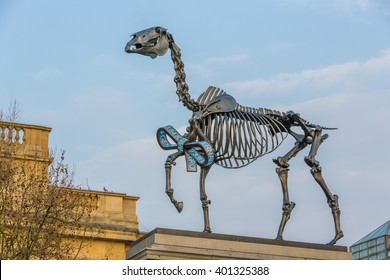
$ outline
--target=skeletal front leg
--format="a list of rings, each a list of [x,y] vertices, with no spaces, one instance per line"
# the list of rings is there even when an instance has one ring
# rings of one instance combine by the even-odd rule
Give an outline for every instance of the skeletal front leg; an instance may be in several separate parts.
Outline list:
[[[285,226],[287,222],[290,218],[291,213],[296,204],[292,201],[289,200],[289,197],[287,183],[287,179],[288,175],[287,174],[289,170],[288,168],[280,167],[282,168],[277,168],[276,171],[278,175],[281,182],[283,194],[283,208],[282,206],[283,213],[278,232],[276,239],[281,240],[283,240],[283,233]]]
[[[204,228],[203,232],[207,232],[211,233],[211,230],[209,216],[208,206],[211,202],[211,201],[207,199],[207,196],[205,190],[205,180],[208,173],[211,167],[212,166],[203,167],[205,166],[201,167],[200,182],[200,198],[202,205],[204,220]]]
[[[166,193],[170,199],[171,203],[172,202],[179,213],[182,211],[183,207],[183,202],[179,202],[175,199],[173,195],[174,191],[171,187],[171,173],[172,165],[176,165],[175,160],[179,157],[183,155],[183,152],[178,152],[176,153],[171,155],[167,157],[167,159],[165,163],[166,179]]]

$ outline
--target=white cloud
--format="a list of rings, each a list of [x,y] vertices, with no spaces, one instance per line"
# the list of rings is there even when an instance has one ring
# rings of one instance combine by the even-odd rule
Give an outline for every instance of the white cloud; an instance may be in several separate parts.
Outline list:
[[[224,64],[239,63],[244,61],[248,59],[248,55],[244,53],[240,53],[242,54],[235,54],[227,56],[220,57],[216,57],[210,58],[205,60],[202,64],[210,65],[211,64]]]
[[[334,5],[335,3],[336,8],[339,8],[347,10],[353,8],[357,8],[362,10],[366,10],[374,5],[376,1],[368,0],[334,0]]]
[[[305,91],[318,89],[327,90],[332,94],[334,89],[345,89],[349,87],[357,88],[357,85],[361,85],[378,76],[381,77],[386,73],[390,73],[390,53],[384,52],[382,56],[370,59],[364,62],[357,61],[338,64],[316,69],[310,69],[297,73],[285,73],[279,74],[269,79],[259,79],[247,81],[242,81],[225,84],[224,86],[229,92],[248,93],[254,96],[269,95],[275,93],[280,93],[289,94],[292,90],[302,89]],[[366,88],[372,85],[365,84]]]
[[[88,106],[97,105],[101,105],[105,106],[110,105],[121,105],[122,101],[125,96],[125,93],[119,90],[115,89],[107,89],[98,88],[94,89],[88,89],[82,92],[76,94],[73,99],[78,103],[82,105],[88,104]]]
[[[215,67],[223,67],[230,64],[237,64],[242,63],[249,59],[248,54],[244,53],[239,53],[237,54],[233,54],[225,56],[217,57],[212,57],[199,62],[198,63],[188,64],[188,69],[192,76],[200,77],[211,76],[215,75]]]
[[[62,70],[57,68],[45,68],[47,69],[42,69],[35,73],[34,75],[35,79],[40,80],[44,80],[61,75],[62,74]]]
[[[376,5],[377,1],[369,0],[332,0],[327,2],[336,8],[343,11],[347,11],[351,9],[351,8],[355,8],[363,10],[366,10],[371,7],[375,5]],[[319,4],[315,2],[323,2],[325,1],[317,0],[278,0],[279,4],[283,6],[292,7],[297,7],[295,6],[302,7],[315,5]]]
[[[276,52],[289,50],[294,49],[300,46],[301,46],[301,44],[296,42],[292,42],[286,41],[285,42],[281,42],[271,45],[270,48],[272,51],[276,51]]]

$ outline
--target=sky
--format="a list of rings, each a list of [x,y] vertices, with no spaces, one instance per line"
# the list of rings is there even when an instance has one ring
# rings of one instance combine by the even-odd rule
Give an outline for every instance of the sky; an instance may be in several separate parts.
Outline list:
[[[317,158],[321,163],[323,175],[331,191],[339,196],[342,229],[345,235],[337,245],[349,246],[390,219],[390,174],[388,170],[389,149],[390,93],[390,5],[388,1],[353,0],[199,1],[98,1],[0,0],[0,107],[5,111],[12,100],[16,100],[22,111],[20,122],[51,127],[50,148],[66,150],[66,160],[75,168],[76,182],[80,187],[117,192],[140,197],[136,207],[141,230],[150,231],[157,227],[203,231],[203,218],[199,192],[199,173],[187,173],[184,160],[179,159],[172,172],[172,185],[177,199],[184,202],[183,212],[179,214],[166,196],[164,163],[170,152],[159,149],[155,135],[158,128],[169,124],[183,132],[192,114],[177,100],[173,66],[169,54],[155,59],[123,52],[132,33],[154,26],[166,27],[181,50],[191,96],[196,99],[209,86],[221,87],[244,106],[271,108],[282,111],[293,110],[310,122],[339,129],[326,132],[330,135],[319,149]],[[295,143],[289,137],[276,151],[259,159],[247,167],[235,170],[213,166],[206,180],[206,193],[212,202],[209,207],[212,231],[218,233],[275,239],[282,214],[282,192],[272,159],[285,154]],[[297,204],[283,234],[286,240],[320,243],[328,243],[334,236],[333,218],[325,196],[310,174],[310,169],[302,160],[310,151],[306,148],[290,161],[289,182],[290,199]]]

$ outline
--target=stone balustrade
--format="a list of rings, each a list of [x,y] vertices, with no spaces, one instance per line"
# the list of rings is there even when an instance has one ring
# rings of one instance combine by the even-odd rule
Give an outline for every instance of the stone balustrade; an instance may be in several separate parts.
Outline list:
[[[22,157],[25,159],[32,159],[37,160],[50,161],[49,149],[48,147],[49,135],[51,128],[46,127],[27,124],[0,121],[0,144],[10,144],[14,145],[15,150],[18,157]]]
[[[16,124],[4,122],[0,123],[0,141],[5,142],[10,142],[18,144],[22,144],[24,141],[24,133],[23,126]]]

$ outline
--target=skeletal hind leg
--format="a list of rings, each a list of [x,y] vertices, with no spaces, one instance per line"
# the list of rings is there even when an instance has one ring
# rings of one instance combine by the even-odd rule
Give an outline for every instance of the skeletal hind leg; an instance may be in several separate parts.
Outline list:
[[[172,165],[176,165],[175,160],[179,157],[183,155],[183,153],[182,152],[178,152],[176,153],[171,155],[167,157],[167,159],[165,163],[166,179],[166,193],[170,199],[171,203],[172,202],[179,213],[182,211],[183,207],[183,202],[179,202],[175,199],[173,195],[174,191],[171,187],[171,173]]]
[[[293,157],[300,151],[305,148],[307,144],[303,142],[298,142],[293,149],[289,151],[286,155],[273,160],[275,164],[279,166],[276,170],[281,183],[283,195],[283,204],[282,208],[283,212],[278,232],[276,239],[283,240],[283,233],[285,226],[291,215],[292,210],[295,206],[295,203],[289,199],[289,196],[287,182],[288,173],[289,169],[287,167],[289,166],[288,161]]]
[[[209,216],[208,206],[211,202],[211,201],[207,199],[207,196],[205,190],[205,180],[208,173],[211,167],[212,166],[208,166],[206,167],[202,166],[201,168],[200,181],[200,198],[202,205],[204,220],[204,232],[208,232],[211,233],[211,230]]]
[[[324,140],[328,138],[327,134],[322,135],[322,128],[318,126],[312,131],[310,131],[311,136],[313,137],[312,144],[309,154],[309,155],[304,158],[306,164],[310,166],[311,167],[315,166],[319,166],[319,162],[315,159],[319,146],[321,145]]]
[[[321,166],[313,166],[311,169],[311,173],[318,184],[320,185],[326,196],[328,205],[332,209],[332,213],[334,222],[335,230],[335,237],[327,244],[330,245],[334,245],[336,242],[338,240],[344,236],[340,226],[340,214],[341,212],[339,208],[338,197],[336,194],[332,194],[326,184],[322,176],[321,170]]]
[[[344,236],[340,226],[340,212],[338,200],[338,196],[331,193],[324,180],[322,174],[322,170],[318,161],[314,158],[320,145],[323,141],[323,140],[327,138],[327,135],[321,136],[321,128],[316,128],[313,135],[314,137],[312,146],[309,155],[305,157],[305,161],[311,168],[311,173],[317,183],[319,184],[326,196],[328,205],[332,209],[332,213],[334,222],[335,230],[335,236],[328,244],[333,246],[336,242],[338,240]]]

